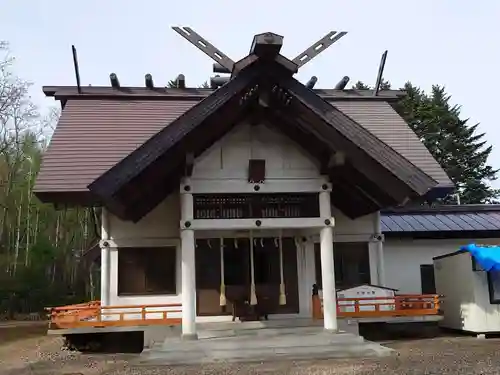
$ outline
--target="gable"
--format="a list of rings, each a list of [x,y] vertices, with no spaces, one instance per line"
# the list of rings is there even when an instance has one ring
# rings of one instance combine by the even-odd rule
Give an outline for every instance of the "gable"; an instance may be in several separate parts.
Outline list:
[[[192,178],[197,179],[247,179],[248,160],[253,159],[265,160],[266,170],[266,179],[294,178],[316,178],[320,176],[319,167],[319,162],[299,146],[292,141],[284,134],[263,124],[255,125],[250,125],[248,121],[244,121],[236,126],[220,140],[202,154],[195,160]]]

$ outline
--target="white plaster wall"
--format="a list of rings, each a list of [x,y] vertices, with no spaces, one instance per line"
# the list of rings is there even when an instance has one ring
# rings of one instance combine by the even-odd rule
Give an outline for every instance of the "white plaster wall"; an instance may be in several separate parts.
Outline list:
[[[481,239],[477,240],[465,239],[414,240],[410,239],[396,239],[386,238],[384,245],[384,261],[386,286],[391,288],[398,289],[398,293],[421,293],[420,264],[433,264],[433,257],[448,254],[459,250],[460,246],[470,243],[494,244],[498,244],[499,239]]]
[[[113,215],[110,215],[110,226],[109,231],[110,239],[114,240],[118,246],[121,246],[119,242],[122,241],[128,243],[128,246],[134,246],[132,241],[139,241],[137,245],[141,244],[141,240],[148,239],[154,239],[179,238],[180,207],[179,194],[176,192],[169,196],[142,219],[137,223],[122,220]]]
[[[335,225],[334,230],[335,240],[341,242],[361,242],[368,241],[374,233],[374,219],[376,214],[365,215],[355,220],[353,220],[342,214],[342,212],[334,207],[332,207],[332,214],[335,219]]]
[[[266,159],[266,179],[303,179],[320,177],[317,162],[284,135],[274,131],[263,125],[252,126],[246,123],[241,123],[197,159],[194,166],[192,179],[236,179],[247,180],[248,159]]]

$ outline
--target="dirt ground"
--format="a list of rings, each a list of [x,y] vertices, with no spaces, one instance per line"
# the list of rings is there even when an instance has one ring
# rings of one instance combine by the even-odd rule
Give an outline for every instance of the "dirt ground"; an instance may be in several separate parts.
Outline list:
[[[167,374],[171,375],[184,374],[347,374],[500,374],[500,339],[491,339],[481,340],[474,337],[443,337],[414,340],[401,340],[384,343],[398,351],[398,356],[388,358],[364,360],[331,360],[300,362],[271,362],[255,364],[223,364],[199,366],[165,367],[134,365],[135,355],[84,355],[61,350],[62,340],[56,337],[39,336],[13,339],[6,343],[0,336],[0,374],[5,375],[140,375]]]

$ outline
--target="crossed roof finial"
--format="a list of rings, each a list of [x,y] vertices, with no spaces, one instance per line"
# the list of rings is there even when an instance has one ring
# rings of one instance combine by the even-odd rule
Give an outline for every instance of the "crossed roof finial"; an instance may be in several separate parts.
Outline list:
[[[189,27],[178,27],[176,26],[171,28],[219,64],[229,73],[233,71],[235,62],[220,50],[204,38]],[[344,36],[348,33],[344,31],[339,32],[335,31],[331,31],[322,38],[313,44],[293,59],[291,61],[299,68],[303,66]],[[260,46],[266,45],[266,48],[274,49],[275,53],[280,51],[284,37],[273,33],[269,32],[255,35],[252,44],[250,51],[251,54],[257,51]]]

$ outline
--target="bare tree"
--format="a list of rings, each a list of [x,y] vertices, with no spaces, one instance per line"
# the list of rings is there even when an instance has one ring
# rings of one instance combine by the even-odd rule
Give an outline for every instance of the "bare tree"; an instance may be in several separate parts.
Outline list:
[[[28,92],[30,86],[29,82],[24,81],[14,75],[11,70],[11,66],[14,60],[11,56],[6,42],[0,42],[0,169],[2,177],[0,183],[1,192],[0,197],[0,245],[3,244],[8,250],[13,241],[8,241],[6,236],[9,231],[12,235],[8,238],[15,238],[13,269],[15,273],[21,236],[19,223],[21,219],[23,207],[22,195],[14,194],[14,187],[23,185],[27,174],[22,171],[26,164],[27,149],[30,149],[37,140],[42,126],[37,109],[31,101]],[[17,219],[14,226],[16,229],[8,227],[8,216],[13,216]]]

